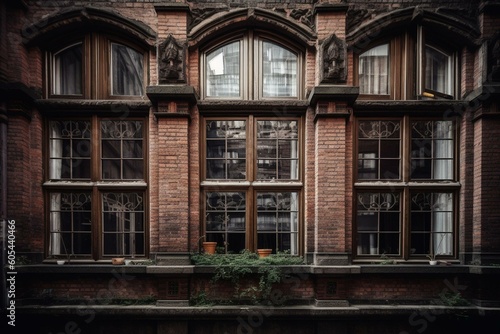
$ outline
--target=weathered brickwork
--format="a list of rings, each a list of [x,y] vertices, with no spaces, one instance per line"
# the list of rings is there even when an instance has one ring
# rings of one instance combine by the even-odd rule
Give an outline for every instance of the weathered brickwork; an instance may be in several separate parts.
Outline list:
[[[61,300],[100,304],[113,299],[152,300],[186,306],[195,299],[207,303],[224,300],[227,306],[215,316],[207,311],[205,319],[241,316],[242,309],[229,307],[234,296],[234,282],[211,282],[213,268],[192,266],[189,255],[199,252],[207,218],[205,192],[245,192],[248,205],[245,210],[245,246],[254,250],[258,243],[257,192],[298,191],[298,253],[306,262],[274,287],[290,304],[309,307],[307,317],[329,317],[336,312],[332,306],[370,305],[360,317],[380,316],[371,306],[403,304],[440,305],[443,290],[459,292],[476,314],[476,306],[500,306],[498,283],[500,256],[500,144],[500,81],[500,5],[497,1],[435,0],[372,1],[350,0],[253,1],[233,0],[56,1],[12,0],[0,3],[0,121],[7,125],[7,150],[0,155],[7,168],[0,171],[0,187],[6,192],[6,218],[16,220],[16,253],[29,257],[30,264],[20,268],[17,288],[24,303]],[[143,223],[146,234],[144,259],[154,262],[139,266],[111,266],[111,256],[102,255],[104,227],[92,225],[90,251],[60,268],[50,253],[51,234],[61,226],[52,225],[49,192],[70,192],[75,185],[92,193],[91,221],[104,221],[102,189],[145,192]],[[103,149],[100,130],[92,134],[92,172],[88,180],[51,180],[49,176],[50,145],[58,138],[50,138],[49,119],[86,119],[96,127],[100,119],[126,120],[130,117],[145,119],[144,158],[144,180],[101,180]],[[204,120],[208,118],[247,120],[245,158],[259,154],[256,122],[259,118],[298,119],[298,176],[296,180],[253,180],[259,168],[257,161],[246,161],[245,179],[225,180],[205,179],[207,166]],[[440,257],[440,266],[430,266],[424,254],[414,254],[411,192],[452,192],[454,197],[451,213],[452,255]],[[413,156],[411,120],[454,121],[457,128],[452,154],[453,177],[443,180],[410,178]],[[364,253],[359,249],[362,224],[356,194],[363,192],[402,194],[397,225],[397,250],[390,254]],[[399,149],[391,159],[399,159],[400,177],[393,179],[364,179],[357,174],[363,152],[359,152],[359,120],[397,120],[401,125]],[[263,42],[269,39],[299,53],[297,97],[262,98],[262,60],[271,54],[259,53]],[[242,53],[237,69],[242,97],[207,97],[207,50],[239,39]],[[73,42],[89,31],[104,38],[84,41],[82,83],[86,94],[52,95],[55,51],[62,36]],[[144,55],[143,96],[109,94],[113,76],[110,56],[99,53],[114,42],[135,45]],[[360,54],[381,43],[389,44],[388,94],[368,94],[360,90]],[[426,53],[419,54],[418,37],[438,44],[453,61],[447,70],[457,73],[446,82],[455,88],[449,96],[424,86]],[[159,324],[154,333],[188,334],[187,316],[171,327],[160,319],[166,309],[151,307]],[[430,164],[444,157],[426,146],[421,150]],[[259,282],[255,277],[243,279],[239,288],[254,291]],[[364,208],[367,216],[384,215],[383,204]],[[118,117],[112,111],[117,102],[126,107],[127,115]],[[364,160],[382,164],[389,158],[382,154]],[[385,226],[378,224],[372,234],[383,235]],[[371,138],[375,153],[382,142]],[[408,310],[398,313],[407,325]],[[424,233],[436,232],[430,221]],[[280,164],[289,159],[281,151]],[[219,80],[227,73],[212,73]],[[174,38],[169,50],[164,42]],[[327,332],[319,324],[316,333]]]

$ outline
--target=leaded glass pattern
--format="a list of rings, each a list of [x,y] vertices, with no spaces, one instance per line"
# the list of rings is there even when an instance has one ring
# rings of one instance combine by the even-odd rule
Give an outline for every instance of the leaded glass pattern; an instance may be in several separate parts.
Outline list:
[[[454,152],[454,121],[413,121],[411,124],[411,179],[453,180],[454,176],[453,170]]]
[[[298,212],[299,205],[297,192],[257,192],[257,248],[273,249],[273,252],[282,251],[290,251],[291,254],[298,254]]]
[[[91,125],[89,121],[70,120],[72,121],[49,121],[49,179],[54,180],[90,179],[91,133]]]
[[[112,179],[129,179],[136,180],[144,178],[143,125],[143,121],[101,121],[102,165],[102,178],[107,180]]]
[[[299,176],[299,158],[298,135],[298,126],[297,121],[293,120],[274,121],[266,120],[259,120],[257,123],[257,180],[298,180]]]
[[[90,192],[73,192],[71,193],[50,193],[50,236],[49,253],[52,257],[60,255],[66,257],[74,255],[91,255],[91,196]]]
[[[243,192],[206,192],[205,212],[206,216],[206,241],[216,241],[219,247],[223,247],[225,252],[234,253],[238,253],[245,249],[246,229],[246,194]]]
[[[206,179],[246,179],[246,121],[242,120],[215,120],[206,122],[206,162],[207,166],[206,171]]]
[[[390,255],[400,255],[401,211],[400,193],[368,192],[360,192],[357,197],[357,215],[356,219],[357,229],[357,255],[379,255],[383,254]]]
[[[368,121],[359,121],[358,126],[358,179],[363,180],[374,180],[395,179],[397,180],[401,178],[401,122],[396,120],[386,121]]]
[[[453,251],[453,194],[444,192],[440,193],[436,192],[415,192],[411,192],[411,255],[426,255],[430,254],[439,255],[452,255]]]
[[[133,256],[145,256],[145,232],[144,209],[144,194],[136,192],[106,192],[102,194],[102,211],[103,233],[103,255],[108,256],[118,255]]]

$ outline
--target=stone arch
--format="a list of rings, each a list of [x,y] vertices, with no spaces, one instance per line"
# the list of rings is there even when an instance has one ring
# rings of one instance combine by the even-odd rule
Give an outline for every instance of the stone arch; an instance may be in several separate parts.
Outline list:
[[[373,41],[383,36],[399,29],[403,29],[413,24],[419,24],[436,30],[449,41],[457,45],[473,47],[480,44],[478,40],[480,33],[475,24],[453,15],[435,10],[425,9],[418,6],[397,10],[382,14],[361,23],[346,36],[346,40],[350,49],[355,49],[362,50]]]
[[[156,33],[148,26],[141,22],[127,18],[114,11],[88,7],[82,8],[72,7],[60,11],[24,28],[22,32],[23,42],[28,46],[43,44],[50,41],[55,37],[59,37],[63,31],[81,31],[85,32],[91,29],[96,30],[103,30],[107,32],[113,32],[130,37],[138,44],[153,47],[156,41]]]
[[[189,47],[194,47],[204,43],[215,36],[220,36],[226,33],[234,31],[236,29],[241,29],[250,27],[255,28],[267,29],[297,42],[305,47],[314,47],[317,37],[315,32],[309,27],[299,22],[295,22],[283,15],[277,14],[275,12],[259,8],[246,8],[232,10],[215,14],[209,18],[192,28],[188,36],[189,42]]]

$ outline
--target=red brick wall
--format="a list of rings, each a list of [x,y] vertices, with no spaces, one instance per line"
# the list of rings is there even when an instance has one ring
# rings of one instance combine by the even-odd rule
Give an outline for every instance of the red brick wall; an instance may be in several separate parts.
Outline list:
[[[346,122],[345,118],[324,118],[322,117],[317,119],[316,123],[315,144],[315,161],[316,199],[315,204],[316,210],[315,215],[316,233],[317,251],[322,252],[345,252],[345,211],[346,157],[345,145],[346,137]]]

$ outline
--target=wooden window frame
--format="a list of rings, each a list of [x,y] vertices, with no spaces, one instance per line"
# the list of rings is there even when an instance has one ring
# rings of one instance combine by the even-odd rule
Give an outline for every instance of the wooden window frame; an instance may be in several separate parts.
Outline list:
[[[410,222],[411,209],[410,202],[411,198],[410,194],[416,191],[427,193],[451,193],[453,197],[453,238],[452,255],[441,257],[447,260],[452,260],[456,258],[458,253],[458,201],[460,186],[458,180],[459,152],[459,138],[458,119],[454,117],[447,120],[453,122],[454,129],[453,134],[453,176],[451,180],[431,179],[411,179],[411,122],[416,121],[439,121],[444,119],[437,117],[428,117],[408,115],[397,117],[358,117],[355,121],[355,131],[352,132],[355,145],[353,176],[354,183],[352,204],[353,210],[353,241],[352,252],[356,261],[362,262],[380,259],[382,254],[358,254],[357,249],[358,242],[357,211],[358,194],[375,192],[386,193],[396,192],[400,193],[401,212],[400,217],[400,255],[392,254],[388,256],[397,261],[424,261],[425,256],[411,254],[410,244],[411,230]],[[401,158],[401,180],[366,180],[358,179],[358,134],[360,121],[396,120],[401,119],[401,142],[400,147],[402,151]]]
[[[298,196],[297,247],[297,256],[303,252],[303,176],[304,165],[303,136],[303,117],[292,117],[260,116],[248,115],[239,117],[213,116],[201,117],[200,137],[202,146],[200,158],[201,174],[201,203],[202,217],[206,216],[206,203],[207,193],[212,192],[244,192],[246,197],[245,222],[246,220],[245,239],[245,248],[254,252],[257,248],[257,194],[260,192],[297,192]],[[280,121],[293,120],[297,121],[298,129],[298,165],[299,171],[297,180],[257,180],[257,122],[260,120],[269,120]],[[205,127],[208,121],[216,121],[226,120],[247,120],[246,133],[246,165],[247,177],[243,180],[237,180],[207,179],[206,164],[206,140],[207,142]],[[200,225],[200,235],[207,236],[206,225],[206,219],[202,218]]]
[[[149,65],[148,52],[145,48],[129,40],[116,37],[113,35],[92,32],[83,36],[66,40],[56,41],[56,44],[47,50],[45,54],[45,68],[44,95],[48,98],[80,99],[137,100],[143,100],[147,84],[149,79],[148,74]],[[143,95],[113,95],[111,89],[111,82],[112,78],[111,67],[111,43],[123,45],[132,49],[143,55]],[[63,49],[80,42],[82,43],[82,94],[74,95],[53,94],[54,74],[54,55]]]
[[[298,47],[290,43],[284,42],[282,36],[276,35],[256,29],[252,30],[240,31],[228,37],[214,41],[210,46],[201,49],[199,62],[200,64],[200,83],[202,95],[202,99],[210,100],[299,100],[304,98],[304,67],[305,62],[304,57],[304,52]],[[262,46],[263,42],[267,42],[272,43],[297,55],[297,96],[285,97],[281,96],[267,97],[263,97],[263,83],[255,78],[262,78]],[[240,42],[240,97],[229,97],[207,96],[206,78],[207,58],[208,54],[226,45],[236,41]]]
[[[389,95],[365,94],[360,94],[357,100],[389,100],[456,99],[460,93],[460,88],[458,84],[460,81],[460,74],[459,51],[454,45],[432,33],[425,33],[429,29],[424,26],[418,25],[413,25],[401,34],[387,37],[370,44],[365,48],[354,54],[353,79],[353,84],[359,87],[359,55],[369,50],[374,47],[385,44],[389,44]],[[426,45],[436,48],[445,53],[450,57],[451,65],[451,95],[425,89],[425,49]]]
[[[50,205],[50,195],[54,193],[76,193],[85,191],[91,193],[91,256],[72,256],[71,260],[83,262],[103,260],[109,260],[116,255],[104,255],[104,248],[102,194],[108,192],[118,193],[133,192],[141,194],[143,198],[144,254],[135,254],[139,257],[147,258],[149,254],[149,199],[147,182],[148,178],[148,171],[147,167],[148,155],[147,149],[148,145],[148,117],[130,117],[125,120],[97,114],[86,115],[67,117],[47,117],[44,127],[45,133],[43,144],[44,149],[45,179],[43,186],[44,190],[46,230],[46,255],[47,259],[60,257],[65,258],[67,256],[55,256],[51,254],[49,249],[51,228]],[[63,179],[59,180],[49,180],[49,161],[50,157],[49,136],[49,122],[57,120],[87,120],[91,122],[91,177],[87,180],[78,179],[74,180]],[[102,178],[101,157],[101,122],[110,120],[123,121],[142,121],[143,150],[142,154],[143,164],[143,179],[119,179],[111,180]],[[132,256],[127,254],[123,256]]]

